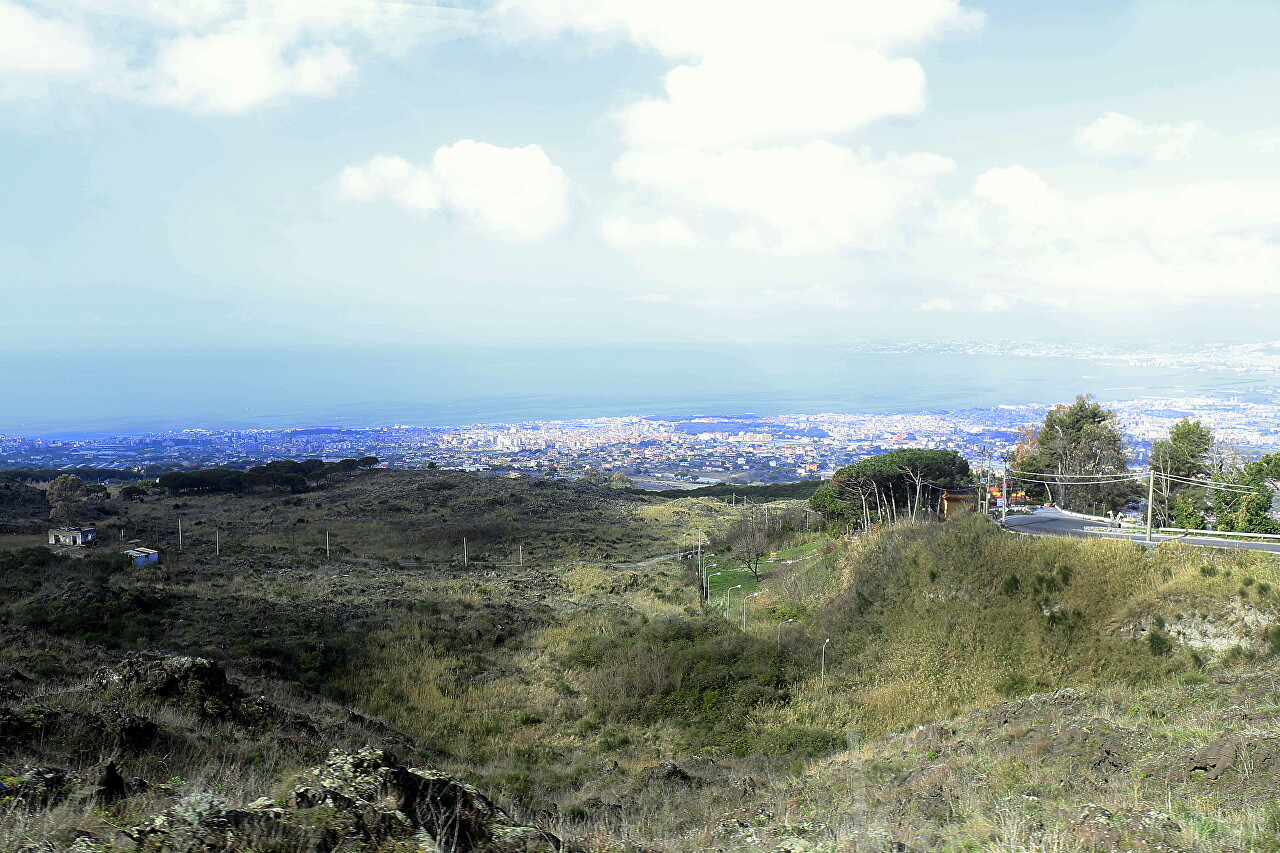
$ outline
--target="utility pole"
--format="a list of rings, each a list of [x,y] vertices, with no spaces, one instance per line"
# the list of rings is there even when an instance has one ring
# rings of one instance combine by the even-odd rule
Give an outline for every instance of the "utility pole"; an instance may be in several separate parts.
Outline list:
[[[1154,468],[1149,468],[1149,487],[1147,516],[1146,533],[1146,543],[1152,542],[1153,511],[1154,497],[1154,490],[1155,472]]]
[[[1007,519],[1007,515],[1009,500],[1007,464],[1006,462],[1006,469],[1002,478],[1002,495],[1001,522],[1003,525]]]
[[[978,495],[978,508],[979,512],[985,514],[986,510],[985,502],[988,496],[987,484],[989,476],[989,453],[985,444],[983,446],[983,468],[978,486],[979,490]]]
[[[983,490],[983,513],[987,515],[990,511],[990,488],[992,480],[991,459],[995,449],[987,445],[986,454],[984,476],[985,484]]]

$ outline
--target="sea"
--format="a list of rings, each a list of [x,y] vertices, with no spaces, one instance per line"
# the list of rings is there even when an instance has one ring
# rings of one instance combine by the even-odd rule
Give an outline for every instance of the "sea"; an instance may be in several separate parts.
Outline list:
[[[1072,358],[926,352],[870,352],[838,346],[685,345],[665,346],[194,347],[86,349],[9,353],[0,356],[0,436],[81,438],[192,429],[268,429],[323,426],[364,427],[393,425],[444,426],[635,415],[661,417],[752,413],[756,415],[940,411],[1068,401],[1084,392],[1106,401],[1210,395],[1272,400],[1276,379],[1225,370],[1185,370]]]

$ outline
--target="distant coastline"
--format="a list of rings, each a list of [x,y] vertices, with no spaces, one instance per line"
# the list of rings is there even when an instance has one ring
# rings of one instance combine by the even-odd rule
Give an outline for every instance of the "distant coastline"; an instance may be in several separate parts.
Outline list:
[[[442,426],[654,414],[685,417],[705,412],[752,412],[772,416],[788,413],[953,411],[1007,405],[1050,404],[1088,392],[1108,401],[1144,396],[1178,398],[1213,396],[1260,403],[1280,399],[1277,375],[1233,366],[1199,367],[1161,363],[1123,364],[1056,353],[1035,358],[991,352],[954,352],[941,345],[924,351],[881,352],[834,345],[798,347],[755,346],[422,348],[353,349],[289,348],[194,349],[81,352],[55,359],[41,353],[7,354],[0,368],[0,434],[38,437],[142,434],[181,429],[278,429],[318,424],[364,428],[397,423]]]

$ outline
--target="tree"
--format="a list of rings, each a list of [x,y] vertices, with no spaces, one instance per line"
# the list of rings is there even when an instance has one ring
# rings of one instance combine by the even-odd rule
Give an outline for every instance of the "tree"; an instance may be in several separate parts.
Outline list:
[[[120,490],[119,497],[124,500],[133,501],[142,501],[147,495],[147,490],[137,485],[129,485],[124,487]]]
[[[914,489],[914,501],[909,505],[913,521],[918,517],[925,488],[929,487],[931,491],[955,488],[968,484],[972,474],[967,461],[953,451],[925,449],[905,449],[885,454],[890,464],[896,464],[901,474]]]
[[[810,499],[810,507],[831,519],[840,519],[846,523],[862,527],[897,519],[905,514],[918,519],[928,497],[929,507],[943,490],[967,486],[973,478],[967,461],[952,450],[906,448],[867,458],[838,470],[830,482],[819,488]]]
[[[46,497],[51,507],[50,517],[56,524],[71,525],[79,518],[85,503],[85,485],[79,477],[73,474],[64,474],[53,480],[47,489]]]
[[[1036,475],[1042,478],[1047,473],[1042,456],[1039,451],[1039,430],[1033,423],[1021,427],[1017,430],[1018,440],[1006,457],[1006,465],[1009,470],[1032,475],[1018,483],[1028,498],[1035,500],[1053,499],[1047,485],[1037,479]]]
[[[1199,512],[1202,516],[1205,499],[1203,489],[1171,478],[1200,479],[1209,473],[1208,457],[1214,443],[1213,432],[1199,421],[1182,418],[1170,431],[1169,438],[1154,441],[1151,453],[1151,468],[1157,475],[1155,486],[1157,502],[1154,513],[1162,526],[1179,513],[1179,506],[1183,515]],[[1175,522],[1176,527],[1188,527]]]
[[[769,553],[769,538],[766,532],[760,528],[753,519],[742,519],[730,528],[726,541],[733,554],[753,576],[758,583],[760,577],[760,570]]]
[[[1188,495],[1178,495],[1173,505],[1172,526],[1181,529],[1204,529],[1207,524],[1203,507],[1204,503],[1203,498],[1199,498]]]
[[[1213,496],[1214,509],[1216,518],[1215,529],[1227,531],[1280,534],[1280,524],[1269,515],[1274,499],[1272,484],[1280,479],[1280,453],[1272,453],[1238,467],[1225,464],[1215,477],[1217,482],[1251,490],[1247,492],[1215,490]]]
[[[1073,480],[1086,480],[1088,475],[1106,476],[1127,473],[1125,446],[1116,414],[1103,408],[1091,395],[1079,395],[1072,405],[1058,404],[1047,413],[1043,425],[1036,431],[1033,450],[1025,453],[1019,471],[1042,471],[1053,484],[1048,486],[1050,497],[1069,509],[1089,508],[1097,505],[1118,506],[1132,491],[1119,484],[1073,483]]]

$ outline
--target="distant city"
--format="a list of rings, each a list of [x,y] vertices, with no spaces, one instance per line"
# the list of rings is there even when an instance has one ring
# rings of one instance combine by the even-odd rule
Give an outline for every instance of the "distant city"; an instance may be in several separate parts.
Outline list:
[[[254,465],[264,460],[377,456],[384,466],[402,468],[435,466],[496,474],[577,477],[596,472],[625,474],[641,487],[653,489],[688,488],[715,483],[770,483],[829,477],[837,467],[899,447],[937,447],[955,449],[974,466],[999,468],[1021,425],[1042,422],[1047,406],[1040,404],[910,413],[751,415],[711,415],[684,417],[633,416],[444,427],[400,425],[360,429],[329,427],[259,430],[189,430],[78,440],[0,436],[0,469],[97,468],[147,475],[180,468]],[[1134,464],[1144,464],[1152,441],[1163,436],[1182,417],[1197,418],[1212,428],[1218,440],[1247,456],[1280,449],[1280,405],[1243,401],[1228,396],[1107,401],[1121,418]]]
[[[1067,358],[1138,367],[1157,367],[1188,370],[1218,370],[1245,373],[1280,373],[1280,341],[1245,343],[1222,343],[1187,345],[1166,344],[1159,347],[1113,347],[1075,342],[1031,341],[950,341],[928,340],[908,343],[897,341],[872,341],[848,347],[852,351],[899,354],[915,352],[936,354],[999,355],[1027,358]]]

